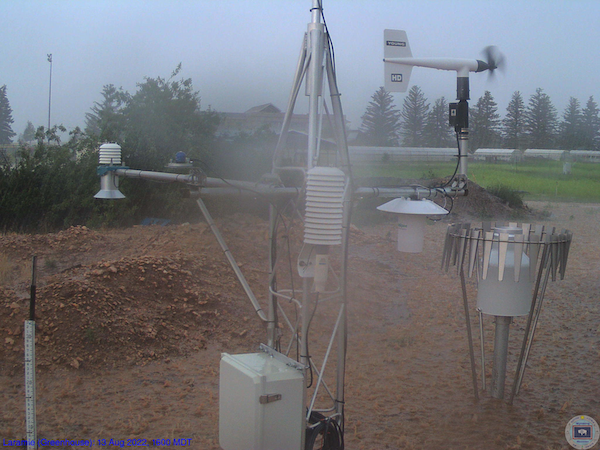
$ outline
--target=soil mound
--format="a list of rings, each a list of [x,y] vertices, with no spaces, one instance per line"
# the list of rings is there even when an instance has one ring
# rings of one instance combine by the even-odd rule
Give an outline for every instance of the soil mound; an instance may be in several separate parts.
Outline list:
[[[11,373],[23,366],[23,322],[28,316],[29,298],[26,274],[31,272],[26,263],[34,253],[39,256],[39,271],[36,313],[36,356],[38,368],[58,366],[106,368],[132,364],[144,364],[152,360],[181,355],[206,346],[208,341],[216,342],[243,341],[260,330],[249,302],[240,302],[240,289],[228,266],[209,240],[214,238],[199,224],[181,240],[182,227],[137,227],[132,229],[101,232],[72,228],[56,234],[3,236],[0,240],[0,253],[8,255],[12,266],[3,277],[13,282],[0,290],[0,338],[4,345],[0,347],[1,373]],[[206,251],[199,254],[195,252],[197,245],[204,245]],[[196,245],[187,245],[188,240],[197,240]]]

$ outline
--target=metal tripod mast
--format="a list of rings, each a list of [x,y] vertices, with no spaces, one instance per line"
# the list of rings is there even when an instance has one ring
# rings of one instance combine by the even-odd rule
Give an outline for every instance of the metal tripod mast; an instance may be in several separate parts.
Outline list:
[[[303,38],[295,75],[278,143],[273,157],[273,174],[284,180],[302,178],[296,185],[301,190],[300,203],[304,199],[306,192],[306,173],[315,166],[338,167],[344,174],[346,187],[343,203],[342,243],[339,250],[340,264],[339,274],[335,275],[338,287],[332,292],[315,294],[310,276],[302,278],[301,298],[296,299],[300,310],[300,320],[294,324],[285,314],[279,303],[285,298],[289,300],[288,289],[279,289],[277,284],[279,267],[277,257],[279,212],[275,206],[270,206],[270,286],[268,316],[268,344],[286,353],[286,349],[282,348],[279,324],[279,315],[287,323],[292,334],[292,340],[297,340],[301,362],[313,370],[313,396],[307,395],[309,402],[307,420],[317,407],[317,391],[325,390],[332,401],[331,406],[317,409],[333,416],[343,428],[344,388],[347,326],[346,319],[346,280],[349,228],[353,189],[342,106],[336,80],[331,42],[324,21],[321,0],[312,0],[311,21]],[[318,368],[309,350],[309,328],[318,304],[325,301],[337,303],[337,315],[322,363]],[[290,166],[290,158],[286,156],[286,148],[295,107],[303,82],[308,100],[308,130],[306,154],[302,160]],[[335,383],[335,389],[326,385],[325,374],[328,359],[334,351],[337,347]],[[335,142],[335,152],[323,149],[321,145],[325,119],[330,126]],[[326,85],[329,91],[332,114],[327,114],[324,92]]]

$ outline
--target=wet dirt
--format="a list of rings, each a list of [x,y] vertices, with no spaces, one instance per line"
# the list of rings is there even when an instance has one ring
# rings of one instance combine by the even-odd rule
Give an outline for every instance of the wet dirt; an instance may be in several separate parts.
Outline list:
[[[37,255],[37,394],[38,436],[49,439],[106,440],[146,439],[151,447],[154,439],[192,439],[190,449],[218,449],[218,386],[220,353],[253,353],[266,334],[208,227],[203,223],[189,225],[136,227],[123,230],[92,230],[78,226],[52,235],[0,235],[2,287],[0,291],[0,436],[5,440],[24,439],[23,322],[27,317],[32,255]],[[479,377],[479,402],[474,400],[460,282],[456,273],[439,269],[446,224],[428,226],[423,254],[398,254],[392,221],[353,230],[349,261],[350,297],[346,389],[346,449],[569,449],[563,433],[568,420],[583,413],[600,420],[600,277],[600,205],[528,202],[546,223],[573,231],[574,237],[565,279],[549,285],[520,394],[511,406],[482,391]],[[267,222],[251,215],[236,214],[218,225],[254,291],[263,302],[267,278]],[[526,320],[518,317],[511,326],[507,380],[507,392],[512,381]],[[492,354],[494,325],[491,317],[484,317],[487,356]],[[477,334],[474,280],[468,280],[472,327]],[[488,389],[491,378],[491,362],[488,358],[485,370]]]

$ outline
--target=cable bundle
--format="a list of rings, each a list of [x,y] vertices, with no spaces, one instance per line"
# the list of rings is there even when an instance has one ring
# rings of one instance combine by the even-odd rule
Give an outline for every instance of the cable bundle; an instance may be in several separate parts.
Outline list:
[[[330,417],[325,417],[323,414],[313,411],[308,422],[312,425],[306,430],[306,437],[305,450],[311,450],[315,449],[322,450],[344,450],[344,446],[343,433],[337,421]],[[319,446],[315,447],[315,446],[319,442]]]

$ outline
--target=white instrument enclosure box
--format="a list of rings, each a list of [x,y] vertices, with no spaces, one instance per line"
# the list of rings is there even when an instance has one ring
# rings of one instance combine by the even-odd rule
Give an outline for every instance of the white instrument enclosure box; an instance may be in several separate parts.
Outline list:
[[[305,421],[305,409],[304,366],[264,345],[259,353],[231,355],[223,352],[220,367],[219,410],[219,443],[223,450],[301,450],[304,445]]]

